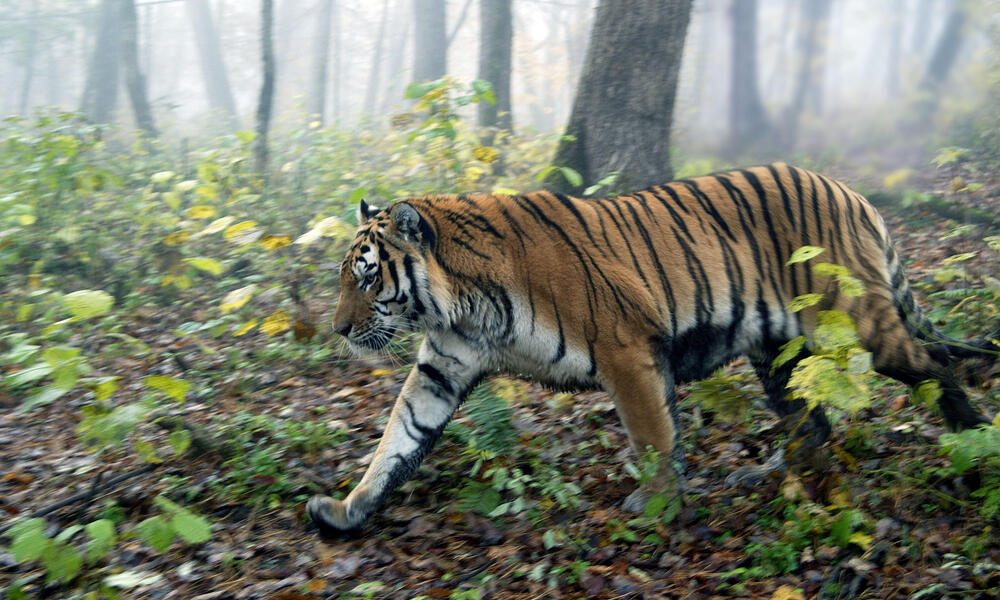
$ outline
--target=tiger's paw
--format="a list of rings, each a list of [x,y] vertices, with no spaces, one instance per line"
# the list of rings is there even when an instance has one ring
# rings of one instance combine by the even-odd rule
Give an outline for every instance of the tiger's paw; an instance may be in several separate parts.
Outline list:
[[[352,523],[348,516],[347,506],[346,502],[321,495],[313,495],[306,504],[306,511],[312,521],[316,525],[322,537],[337,537],[348,536],[359,531],[361,523]]]

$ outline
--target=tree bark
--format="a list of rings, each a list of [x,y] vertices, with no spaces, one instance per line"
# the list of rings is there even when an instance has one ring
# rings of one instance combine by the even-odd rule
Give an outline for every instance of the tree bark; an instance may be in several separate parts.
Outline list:
[[[510,93],[513,34],[512,17],[512,0],[480,0],[481,22],[479,62],[479,78],[488,81],[492,84],[496,99],[494,104],[483,101],[478,104],[478,119],[480,127],[497,128],[508,131],[512,130],[511,100]],[[488,145],[492,143],[492,132],[484,143]]]
[[[325,123],[326,95],[328,65],[329,61],[332,16],[334,5],[334,0],[321,0],[314,43],[314,50],[312,74],[307,102],[309,116],[310,120],[316,119],[322,127]]]
[[[239,124],[234,101],[211,13],[206,0],[186,0],[186,6],[200,57],[201,70],[212,109],[221,111],[228,117],[230,128],[239,129]]]
[[[670,131],[679,70],[692,0],[601,0],[598,7],[584,66],[566,133],[556,152],[553,165],[575,169],[582,177],[582,185],[572,185],[558,169],[547,180],[548,185],[562,191],[575,193],[612,172],[619,172],[619,182],[631,188],[640,188],[668,181],[672,176],[669,155]]]
[[[414,68],[413,77],[414,81],[429,81],[439,79],[447,73],[447,43],[446,20],[446,5],[444,0],[413,0],[415,29]]]
[[[934,88],[946,80],[957,57],[963,40],[963,32],[966,15],[962,2],[956,2],[950,13],[934,49],[927,66],[922,85],[926,88]]]
[[[148,137],[156,137],[157,133],[148,97],[145,79],[140,70],[138,52],[138,20],[134,0],[120,0],[121,40],[122,44],[121,51],[126,86],[137,125]]]
[[[22,85],[19,104],[19,113],[23,115],[27,113],[31,93],[31,89],[35,71],[36,50],[39,24],[38,19],[39,7],[39,3],[32,3],[32,9],[29,24],[29,29],[25,46],[25,70]]]
[[[266,175],[269,157],[268,142],[268,135],[274,98],[275,76],[275,64],[273,38],[273,0],[261,0],[261,32],[260,36],[263,77],[260,92],[257,111],[257,125],[254,152],[256,168],[259,173]]]
[[[408,0],[397,0],[394,22],[391,28],[392,32],[391,38],[393,42],[390,47],[387,63],[387,75],[388,81],[381,108],[381,114],[387,114],[392,106],[402,100],[405,74],[404,69],[405,52],[410,34],[410,20],[406,11],[401,10],[402,5]]]
[[[100,7],[100,17],[93,51],[80,111],[95,123],[108,123],[117,105],[119,74],[120,16],[116,0],[102,0]]]
[[[384,0],[382,12],[377,36],[374,41],[375,45],[366,93],[364,107],[365,112],[370,116],[373,116],[375,112],[379,86],[381,82],[381,68],[384,42],[388,19],[389,7],[389,0]]]
[[[770,141],[770,128],[766,114],[760,99],[757,71],[757,0],[733,0],[730,9],[732,40],[730,100],[729,109],[730,133],[730,153],[738,154],[763,141]]]

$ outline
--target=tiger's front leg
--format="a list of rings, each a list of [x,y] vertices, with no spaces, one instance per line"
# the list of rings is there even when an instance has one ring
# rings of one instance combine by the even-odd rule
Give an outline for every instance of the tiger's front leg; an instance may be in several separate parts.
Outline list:
[[[480,371],[456,356],[436,353],[431,342],[425,340],[418,355],[418,361],[409,374],[401,392],[394,405],[388,422],[372,459],[361,481],[343,501],[322,495],[313,496],[307,504],[307,513],[323,534],[333,534],[359,528],[369,517],[385,503],[391,492],[410,479],[436,442],[458,406],[480,376]]]

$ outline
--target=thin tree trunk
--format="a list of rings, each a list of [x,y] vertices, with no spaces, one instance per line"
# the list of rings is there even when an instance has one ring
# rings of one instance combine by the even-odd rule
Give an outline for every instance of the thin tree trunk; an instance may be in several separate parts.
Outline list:
[[[222,111],[227,117],[231,128],[238,129],[240,124],[236,114],[236,109],[218,39],[207,0],[186,0],[186,6],[198,49],[202,74],[205,83],[210,105],[213,109]]]
[[[378,89],[381,82],[381,70],[384,41],[388,21],[389,5],[389,0],[384,0],[382,12],[377,37],[374,41],[375,45],[372,60],[369,79],[365,99],[364,109],[367,115],[373,116],[375,112],[376,106]]]
[[[886,61],[886,94],[890,99],[899,96],[901,90],[902,50],[903,27],[905,20],[905,8],[903,0],[894,0],[890,7],[889,21],[890,27]]]
[[[690,14],[691,0],[636,0],[626,3],[619,0],[601,0],[598,6],[586,59],[566,133],[558,147],[553,161],[553,165],[572,168],[582,176],[582,184],[578,186],[568,181],[561,170],[554,170],[546,183],[564,191],[577,192],[612,172],[619,172],[619,183],[634,189],[668,181],[672,176],[669,155],[669,141],[677,83],[685,36]]]
[[[797,143],[799,123],[810,94],[821,95],[822,89],[821,81],[823,52],[826,41],[827,22],[830,12],[830,0],[804,0],[803,13],[798,46],[799,61],[798,72],[793,89],[792,100],[783,121],[786,128],[782,133],[786,147],[790,149]]]
[[[317,120],[321,126],[325,124],[326,94],[328,65],[329,61],[331,25],[334,0],[321,0],[314,45],[312,76],[310,83],[310,90],[307,102],[309,118]]]
[[[472,3],[472,0],[466,0],[466,1],[450,33],[447,38],[447,46],[450,48],[458,32],[461,28],[467,16],[468,11]]]
[[[39,2],[32,3],[32,10],[29,23],[29,29],[28,36],[25,47],[26,52],[24,77],[21,92],[19,104],[19,114],[26,114],[28,107],[35,70],[36,48],[37,44],[39,21],[38,23]]]
[[[332,33],[332,41],[333,49],[332,58],[331,93],[332,104],[331,109],[331,120],[335,122],[341,117],[342,100],[341,95],[342,69],[342,43],[340,10],[339,3],[335,3],[333,8]]]
[[[512,13],[512,0],[480,0],[481,21],[479,63],[479,78],[488,81],[492,84],[496,99],[496,103],[480,102],[478,106],[478,119],[480,127],[497,128],[508,131],[512,129],[510,86],[511,78],[511,62],[513,38]],[[492,144],[493,133],[489,133],[484,143],[488,145]]]
[[[259,173],[266,175],[269,157],[268,136],[274,97],[275,79],[275,63],[273,39],[273,0],[261,0],[261,32],[260,36],[263,77],[259,98],[257,112],[257,124],[254,153],[255,157],[256,169]]]
[[[910,43],[910,54],[916,56],[923,57],[927,52],[927,48],[930,46],[929,41],[931,18],[933,12],[934,0],[917,0],[917,6],[915,12],[914,27]]]
[[[761,103],[757,75],[757,0],[733,0],[730,12],[732,32],[731,84],[730,89],[730,152],[738,154],[763,141],[770,141],[770,128],[765,111]]]
[[[413,0],[415,30],[414,67],[413,78],[417,81],[425,81],[436,80],[444,76],[447,71],[447,42],[446,19],[446,5],[444,0]]]
[[[92,56],[83,98],[81,104],[81,111],[92,121],[98,123],[108,123],[117,105],[118,93],[120,33],[120,15],[116,0],[102,0],[100,7],[100,17]]]
[[[956,2],[952,8],[943,29],[931,55],[920,84],[920,92],[917,98],[917,125],[925,125],[931,122],[939,104],[939,88],[945,84],[958,55],[962,44],[966,17],[964,3]]]
[[[405,77],[404,68],[405,51],[410,35],[410,20],[406,11],[401,10],[401,6],[408,0],[397,0],[394,23],[391,28],[393,43],[390,48],[387,64],[387,72],[388,82],[381,109],[381,114],[387,114],[393,105],[402,100],[402,92]]]
[[[149,137],[156,137],[157,133],[154,122],[152,111],[147,94],[146,83],[139,66],[138,47],[138,21],[134,0],[120,0],[121,40],[122,44],[121,51],[126,86],[138,127]]]

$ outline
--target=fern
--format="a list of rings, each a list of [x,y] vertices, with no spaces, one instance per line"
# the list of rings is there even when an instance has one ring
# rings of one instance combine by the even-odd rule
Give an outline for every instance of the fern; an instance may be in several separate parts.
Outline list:
[[[928,294],[928,298],[940,298],[950,300],[961,300],[972,297],[993,298],[998,292],[987,288],[958,288],[938,291]]]
[[[513,413],[507,399],[514,394],[512,384],[503,380],[495,380],[478,386],[469,396],[465,406],[466,416],[476,425],[475,429],[462,426],[452,428],[452,433],[461,440],[474,449],[487,451],[496,454],[504,454],[510,451],[517,440],[517,433],[512,421]]]

